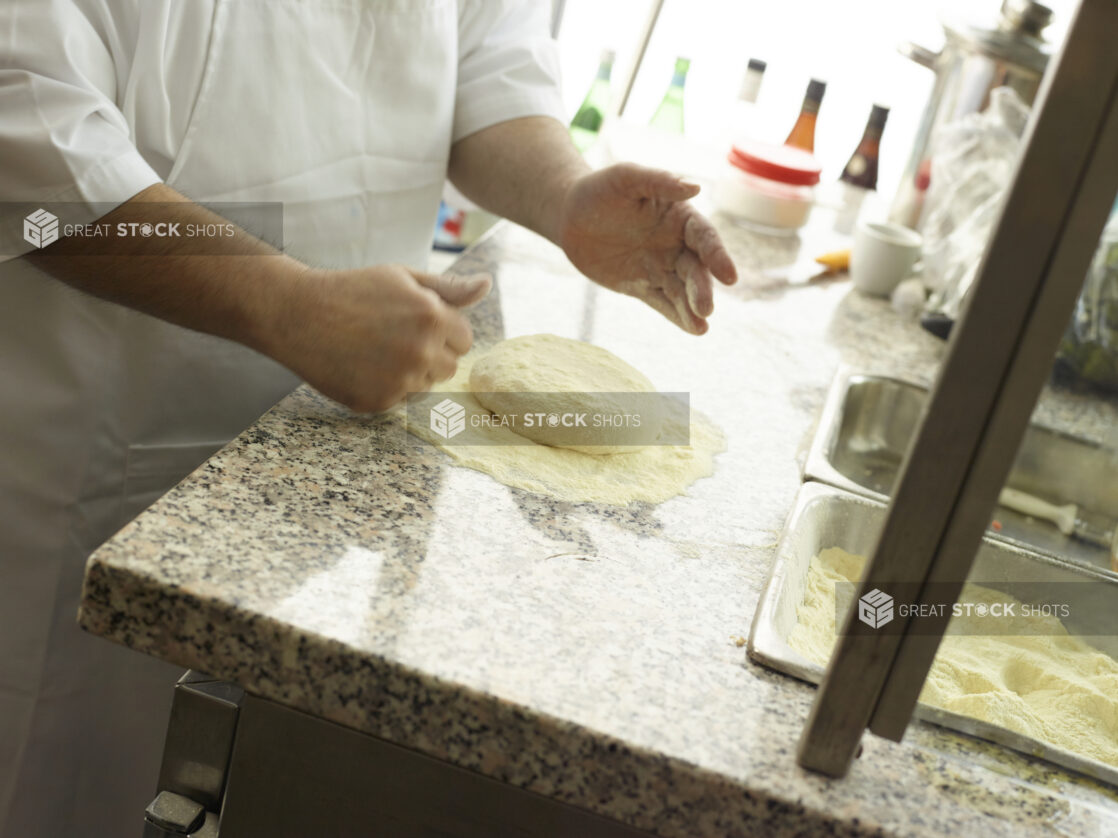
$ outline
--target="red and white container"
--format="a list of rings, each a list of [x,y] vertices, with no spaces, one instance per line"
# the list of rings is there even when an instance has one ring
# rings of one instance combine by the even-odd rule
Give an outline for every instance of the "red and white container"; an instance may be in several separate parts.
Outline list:
[[[749,224],[771,231],[792,231],[806,224],[815,201],[815,186],[819,183],[821,167],[812,154],[797,148],[760,142],[748,141],[734,146],[727,158],[728,163],[714,190],[714,203],[720,211]]]

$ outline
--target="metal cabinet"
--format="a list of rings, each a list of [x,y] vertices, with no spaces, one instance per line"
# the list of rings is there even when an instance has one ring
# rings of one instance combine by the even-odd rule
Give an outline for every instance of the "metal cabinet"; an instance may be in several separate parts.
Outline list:
[[[257,838],[285,838],[369,836],[373,838],[463,838],[577,836],[588,838],[641,838],[648,834],[561,802],[508,785],[386,741],[244,693],[239,687],[189,672],[176,687],[157,796],[146,813],[144,838]]]

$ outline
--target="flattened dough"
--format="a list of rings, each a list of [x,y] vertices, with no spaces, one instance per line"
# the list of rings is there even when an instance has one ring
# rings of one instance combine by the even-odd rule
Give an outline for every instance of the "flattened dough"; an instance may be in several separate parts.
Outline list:
[[[537,442],[595,454],[633,453],[636,448],[652,444],[660,437],[666,416],[665,406],[660,398],[626,399],[626,393],[656,393],[656,389],[646,376],[611,352],[588,343],[548,334],[538,334],[507,339],[480,355],[470,369],[469,388],[481,404],[497,416],[511,415],[518,416],[533,412],[558,415],[574,413],[611,416],[639,413],[641,421],[639,428],[625,428],[623,445],[614,444],[617,432],[590,426],[578,429],[576,438],[541,423],[526,429],[521,423],[518,432]]]
[[[724,435],[707,418],[676,401],[681,408],[664,416],[663,434],[685,434],[689,422],[690,445],[652,445],[623,453],[602,455],[536,443],[501,426],[482,429],[490,445],[457,445],[440,437],[423,423],[408,422],[408,432],[440,448],[461,465],[488,474],[503,484],[569,501],[625,505],[633,501],[660,503],[685,492],[692,483],[713,473],[714,456],[725,448]],[[449,394],[468,411],[487,411],[474,397],[469,383],[474,364],[484,353],[480,351],[462,358],[456,376],[435,386],[432,391]]]

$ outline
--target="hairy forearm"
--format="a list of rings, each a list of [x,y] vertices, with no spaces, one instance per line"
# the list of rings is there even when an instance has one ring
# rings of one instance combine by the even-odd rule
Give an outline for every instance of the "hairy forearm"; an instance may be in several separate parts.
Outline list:
[[[503,217],[508,218],[554,241],[558,240],[559,210],[570,185],[590,170],[570,140],[566,128],[550,117],[526,117],[497,124],[460,140],[452,148],[449,169],[450,179],[461,192],[480,206]]]
[[[237,227],[233,236],[207,241],[206,254],[184,253],[181,239],[165,238],[121,237],[99,243],[95,254],[80,237],[64,238],[49,247],[24,257],[45,271],[74,288],[188,328],[228,338],[270,354],[272,334],[282,330],[280,323],[308,268]],[[119,222],[179,223],[182,229],[190,225],[227,224],[226,220],[193,202],[165,185],[157,184],[143,191],[96,222],[114,227]]]

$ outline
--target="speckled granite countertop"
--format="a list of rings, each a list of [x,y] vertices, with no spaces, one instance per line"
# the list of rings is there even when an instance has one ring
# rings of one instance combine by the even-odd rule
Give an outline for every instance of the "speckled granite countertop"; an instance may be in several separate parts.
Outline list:
[[[305,387],[294,393],[99,550],[89,563],[81,619],[87,630],[160,658],[236,682],[253,693],[664,836],[905,835],[1118,835],[1118,792],[967,737],[917,722],[900,745],[868,735],[848,778],[836,782],[798,769],[793,754],[815,689],[751,663],[742,648],[779,533],[799,485],[801,462],[826,390],[839,363],[922,381],[930,378],[943,347],[881,302],[860,297],[844,282],[783,289],[761,269],[796,260],[795,244],[724,228],[744,281],[719,295],[710,333],[699,340],[685,335],[636,301],[602,292],[577,275],[552,246],[517,228],[504,227],[465,257],[463,268],[493,270],[499,288],[473,315],[478,345],[520,334],[548,332],[591,340],[638,364],[662,390],[690,391],[693,404],[727,430],[730,448],[716,460],[716,474],[670,502],[624,508],[554,502],[451,465],[447,457],[406,434],[398,418],[354,416]],[[1053,422],[1070,411],[1093,417],[1073,401],[1051,410]]]

